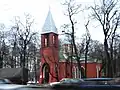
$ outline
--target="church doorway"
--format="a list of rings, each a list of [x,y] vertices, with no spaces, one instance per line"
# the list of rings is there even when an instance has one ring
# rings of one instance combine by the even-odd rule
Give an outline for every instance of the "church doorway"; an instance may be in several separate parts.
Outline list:
[[[42,70],[43,72],[43,82],[41,83],[48,83],[49,81],[49,76],[50,68],[48,63],[45,63],[43,66]]]

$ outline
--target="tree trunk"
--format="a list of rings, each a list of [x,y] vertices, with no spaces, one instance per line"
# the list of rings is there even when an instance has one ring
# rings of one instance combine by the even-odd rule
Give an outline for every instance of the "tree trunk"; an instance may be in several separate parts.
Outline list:
[[[86,45],[85,58],[85,78],[87,78],[87,60],[88,48],[88,44]]]
[[[111,63],[110,56],[108,50],[108,45],[106,37],[104,41],[104,46],[106,57],[106,76],[108,77],[112,77],[111,67]]]
[[[0,56],[0,68],[3,68],[3,58],[4,57]]]

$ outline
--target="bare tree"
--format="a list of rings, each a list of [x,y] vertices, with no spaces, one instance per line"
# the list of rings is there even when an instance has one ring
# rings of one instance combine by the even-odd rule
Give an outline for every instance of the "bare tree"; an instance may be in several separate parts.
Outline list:
[[[38,59],[41,57],[38,56],[39,52],[37,51],[39,51],[38,47],[37,47],[35,42],[30,42],[29,46],[28,44],[27,55],[28,59],[27,60],[27,64],[29,65],[27,65],[30,71],[30,78],[29,76],[30,80],[33,80],[34,79],[37,84],[38,76],[39,62],[37,61],[41,61]]]
[[[112,35],[109,41],[110,45],[110,54],[111,58],[112,62],[111,60],[112,64],[112,68],[113,74],[114,77],[119,76],[120,69],[118,68],[120,68],[119,65],[120,65],[119,58],[119,45],[120,47],[119,43],[120,37],[119,39],[119,34],[116,33]]]
[[[15,31],[13,26],[8,32],[7,34],[10,48],[10,54],[9,52],[10,56],[9,54],[10,58],[9,56],[10,62],[8,63],[11,63],[11,68],[15,68],[19,66],[20,62],[19,64],[19,58],[18,60],[20,49],[18,45],[19,45],[18,42],[18,36],[16,30]]]
[[[6,31],[4,31],[5,29],[5,25],[4,24],[0,24],[0,68],[6,67],[6,64],[8,60],[9,49],[7,45],[6,44],[6,37],[7,39]]]
[[[25,23],[21,21],[23,20],[20,19],[20,17],[15,17],[15,25],[11,28],[15,30],[18,38],[18,45],[20,49],[19,56],[20,54],[20,66],[24,69],[25,68],[29,68],[25,65],[29,65],[27,63],[27,58],[28,60],[27,56],[27,52],[28,46],[37,33],[33,31],[35,30],[32,28],[32,27],[34,20],[34,18],[33,20],[30,14],[25,14]],[[22,78],[23,82],[22,82],[24,85],[24,79],[25,79],[24,75],[24,71],[23,69]]]
[[[106,61],[105,63],[106,71],[106,75],[107,77],[111,77],[113,76],[112,73],[114,71],[110,71],[112,70],[112,64],[109,51],[109,47],[108,40],[113,33],[115,33],[119,25],[120,18],[119,9],[118,11],[119,7],[118,9],[117,6],[118,1],[112,0],[102,0],[100,4],[99,5],[95,4],[94,8],[93,6],[91,7],[93,12],[93,14],[92,14],[96,20],[98,20],[100,24],[102,27],[104,35],[104,47],[105,53],[106,59],[105,57]]]
[[[86,40],[84,41],[86,41],[85,54],[85,76],[87,79],[87,59],[89,47],[91,37],[88,29],[89,19],[86,25],[85,23],[86,31]]]
[[[96,60],[96,62],[101,62],[102,64],[102,66],[99,71],[99,78],[101,75],[102,70],[103,71],[105,67],[104,68],[105,62],[104,49],[104,45],[98,41],[96,40],[91,40],[91,41],[89,49],[89,56]]]
[[[21,49],[20,53],[21,65],[23,67],[27,66],[25,65],[26,61],[26,51],[29,44],[32,39],[36,34],[37,33],[32,31],[32,26],[34,21],[30,15],[31,14],[26,14],[25,17],[25,25],[23,21],[22,23],[19,17],[16,17],[15,20],[15,26],[11,27],[14,28],[15,28],[18,36],[19,41],[19,45]]]
[[[75,55],[78,66],[79,72],[79,77],[81,77],[80,74],[80,72],[82,76],[81,70],[81,66],[78,54],[78,52],[75,40],[75,25],[77,22],[75,20],[74,16],[80,12],[80,9],[81,5],[80,4],[76,4],[75,1],[76,0],[67,0],[69,1],[66,0],[64,4],[62,5],[66,6],[67,9],[65,15],[69,17],[71,30],[70,36],[71,34],[73,48],[75,52]]]

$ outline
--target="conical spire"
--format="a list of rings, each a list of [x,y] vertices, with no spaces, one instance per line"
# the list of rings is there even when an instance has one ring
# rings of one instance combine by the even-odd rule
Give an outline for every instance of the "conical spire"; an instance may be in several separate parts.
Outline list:
[[[42,29],[42,34],[48,33],[52,32],[58,34],[57,29],[56,27],[53,19],[52,16],[50,9],[49,10],[49,11],[46,19],[44,25]]]

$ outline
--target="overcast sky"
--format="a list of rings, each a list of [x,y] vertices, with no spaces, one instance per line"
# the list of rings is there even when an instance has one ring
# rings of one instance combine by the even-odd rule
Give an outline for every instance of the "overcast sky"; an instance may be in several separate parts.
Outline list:
[[[65,23],[67,23],[67,19],[68,20],[66,16],[64,16],[64,9],[61,4],[62,0],[1,0],[0,5],[0,23],[4,23],[6,26],[7,28],[11,23],[12,25],[11,20],[12,20],[14,16],[18,16],[23,17],[24,15],[24,13],[28,13],[32,15],[35,20],[36,30],[40,32],[41,32],[42,28],[43,25],[47,15],[49,8],[50,7],[52,14],[54,20],[59,33],[61,32],[60,30],[60,26],[64,24]],[[79,23],[78,21],[79,25],[76,27],[78,28],[77,32],[77,36],[80,37],[81,37],[81,35],[85,32],[85,28],[84,25],[86,21],[85,18],[86,12],[82,13],[80,13],[79,18]],[[89,27],[88,25],[92,39],[101,41],[102,43],[103,41],[103,37],[104,39],[102,31],[97,29],[97,30],[94,28],[93,27],[92,23]],[[79,4],[80,3],[84,5],[84,4],[88,5],[86,4],[92,4],[94,0],[77,0]]]

